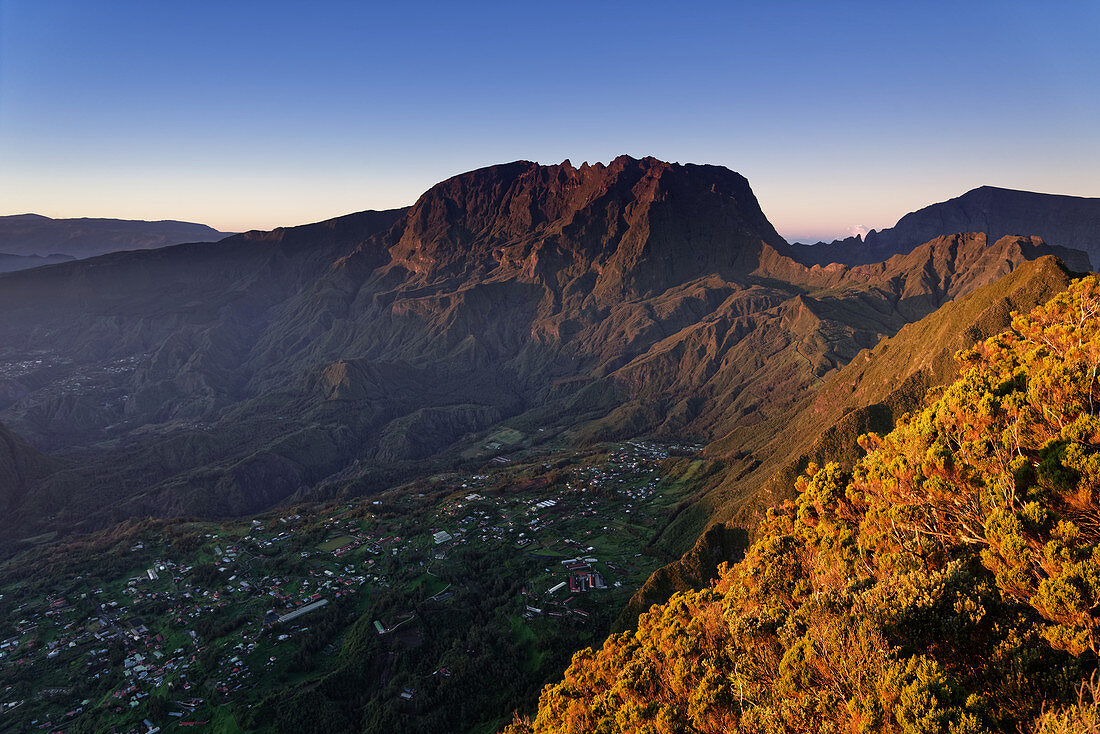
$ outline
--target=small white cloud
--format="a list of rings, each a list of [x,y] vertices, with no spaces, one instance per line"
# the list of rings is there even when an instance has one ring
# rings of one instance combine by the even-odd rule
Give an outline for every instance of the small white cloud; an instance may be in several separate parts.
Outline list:
[[[858,236],[862,238],[869,232],[869,228],[861,224],[857,224],[850,226],[847,230],[850,236]]]

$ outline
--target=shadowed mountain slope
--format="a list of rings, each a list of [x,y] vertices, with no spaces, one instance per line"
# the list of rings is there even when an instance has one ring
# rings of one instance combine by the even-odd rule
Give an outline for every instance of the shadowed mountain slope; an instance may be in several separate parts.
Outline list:
[[[30,491],[46,476],[63,468],[64,463],[32,448],[21,438],[0,424],[0,508],[5,512],[11,511],[23,502],[26,494]]]
[[[16,255],[0,253],[0,273],[18,271],[51,264],[55,264],[72,260],[71,256],[58,254],[45,256],[37,255]]]
[[[607,165],[510,163],[462,174],[432,187],[408,210],[360,213],[313,225],[239,235],[218,243],[122,253],[0,277],[0,418],[35,445],[74,460],[39,485],[6,522],[83,528],[138,514],[240,514],[288,499],[368,492],[435,462],[475,455],[488,431],[504,423],[534,442],[549,439],[582,442],[647,433],[712,438],[769,425],[833,372],[908,323],[1050,251],[1038,240],[1008,237],[993,244],[974,234],[942,238],[885,263],[856,268],[802,266],[768,222],[744,178],[728,169],[621,157]]]
[[[1053,248],[1069,248],[1051,250],[1076,271],[1085,272],[1100,264],[1100,239],[1095,235],[1100,229],[1100,199],[1038,193],[984,186],[947,201],[937,203],[905,215],[894,227],[826,244],[792,246],[793,257],[807,264],[825,264],[833,262],[856,265],[881,261],[908,252],[918,245],[940,236],[963,232],[985,233],[991,242],[1009,235],[1038,236]],[[1069,250],[1078,250],[1088,254],[1086,259]]]

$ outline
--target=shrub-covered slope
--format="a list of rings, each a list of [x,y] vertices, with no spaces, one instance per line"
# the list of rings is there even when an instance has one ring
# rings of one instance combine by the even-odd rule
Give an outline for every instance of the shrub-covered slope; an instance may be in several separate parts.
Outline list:
[[[1084,722],[1088,703],[1078,703],[1077,688],[1095,670],[1100,616],[1100,380],[1100,280],[1089,276],[1027,316],[1014,317],[1011,329],[959,354],[962,376],[885,435],[862,440],[869,452],[850,472],[835,464],[812,466],[797,482],[797,499],[770,510],[743,562],[723,570],[715,586],[681,594],[641,616],[638,630],[611,636],[601,649],[578,652],[561,683],[545,688],[534,721],[515,721],[509,732],[980,732],[1031,730],[1061,705],[1083,709],[1066,720]]]
[[[716,523],[713,531],[702,535],[690,553],[657,571],[636,594],[619,620],[622,627],[633,626],[639,614],[654,604],[666,602],[674,592],[700,588],[715,578],[718,562],[740,560],[745,546],[729,542],[747,528],[754,527],[769,507],[793,497],[795,480],[811,462],[823,465],[833,461],[848,469],[865,454],[858,444],[859,435],[870,432],[888,433],[899,416],[920,407],[929,388],[951,382],[958,373],[954,354],[1009,327],[1013,311],[1030,311],[1066,289],[1074,277],[1059,260],[1050,256],[1024,263],[1002,278],[956,299],[857,355],[851,362],[827,376],[818,389],[760,424],[738,428],[707,447],[707,453],[721,458],[727,468],[694,499],[692,513],[671,518],[665,534],[701,532],[699,524]]]

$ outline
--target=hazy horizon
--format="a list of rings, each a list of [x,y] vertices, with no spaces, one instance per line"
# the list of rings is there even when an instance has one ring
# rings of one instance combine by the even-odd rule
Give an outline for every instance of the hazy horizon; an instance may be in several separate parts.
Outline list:
[[[896,224],[896,220],[877,226],[852,225],[842,232],[829,233],[817,232],[788,232],[772,221],[780,235],[790,243],[813,244],[830,242],[854,236],[863,236],[872,230],[880,230],[891,227]],[[321,221],[365,210],[361,209],[341,213],[321,219],[297,222],[283,222],[269,226],[226,229],[204,221],[196,221],[192,223],[208,225],[227,235],[237,234],[251,230],[269,230],[281,227],[292,227]],[[0,212],[0,216],[36,215],[49,217],[53,219],[125,219],[108,215],[80,215],[76,216],[44,214],[40,212]],[[901,212],[898,217],[922,207],[962,195],[966,191],[961,191],[938,200],[915,204]],[[192,221],[175,218],[165,219],[143,219],[150,222],[165,221]],[[1074,196],[1079,195],[1067,192],[1034,192],[1038,193]],[[411,206],[416,200],[394,207],[385,207],[391,209]],[[366,207],[376,211],[383,207]],[[763,209],[765,215],[769,215],[765,205]],[[541,161],[539,165],[553,165]],[[584,163],[596,163],[596,161],[584,161]],[[610,161],[598,161],[605,164]]]

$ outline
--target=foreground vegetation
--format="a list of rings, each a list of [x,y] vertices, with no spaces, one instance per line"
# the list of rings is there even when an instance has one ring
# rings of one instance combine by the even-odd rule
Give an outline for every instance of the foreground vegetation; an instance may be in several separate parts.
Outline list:
[[[1001,731],[1084,732],[1096,729],[1095,689],[1084,685],[1096,671],[1100,614],[1100,380],[1100,281],[1090,276],[1027,316],[1014,317],[1011,329],[959,355],[962,376],[886,435],[863,438],[867,455],[849,472],[834,464],[810,467],[797,483],[797,498],[769,512],[743,562],[724,569],[712,588],[679,594],[641,616],[638,629],[611,636],[600,649],[577,652],[562,681],[544,689],[534,720],[516,719],[509,734],[564,732],[871,732],[976,734]]]

